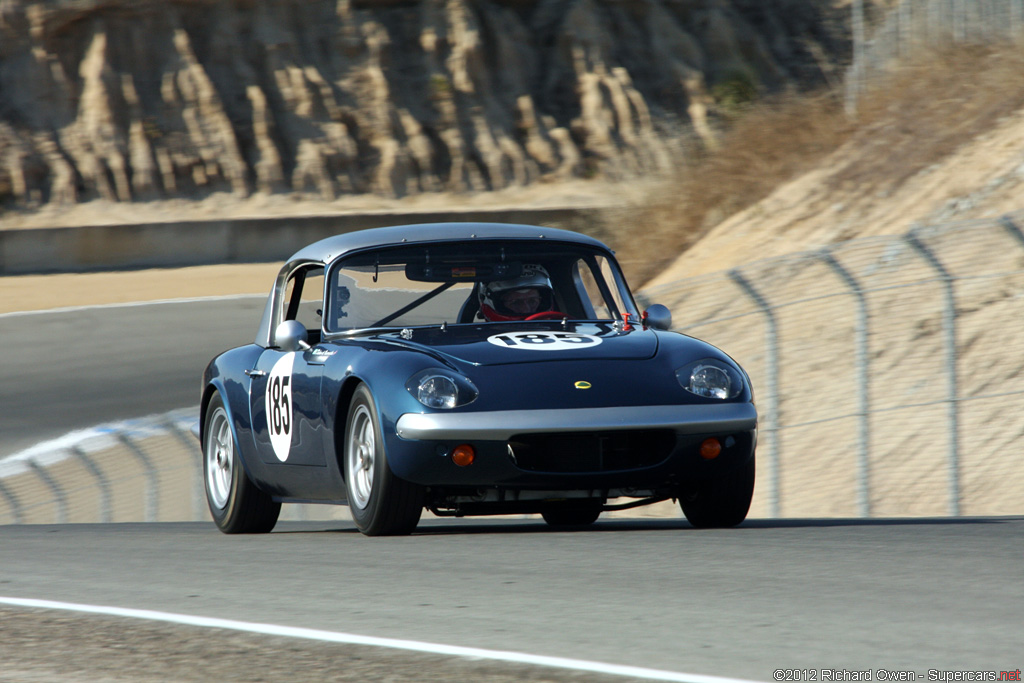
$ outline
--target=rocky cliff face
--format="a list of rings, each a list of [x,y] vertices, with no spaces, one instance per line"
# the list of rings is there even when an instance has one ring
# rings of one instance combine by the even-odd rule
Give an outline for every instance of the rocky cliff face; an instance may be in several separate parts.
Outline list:
[[[0,0],[0,202],[25,206],[86,201],[96,197],[124,201],[230,192],[243,196],[256,192],[308,192],[329,199],[350,192],[397,196],[436,191],[483,191],[573,177],[622,178],[669,169],[679,161],[680,139],[696,139],[712,145],[715,114],[737,96],[821,80],[824,56],[842,51],[829,35],[827,11],[805,0]]]

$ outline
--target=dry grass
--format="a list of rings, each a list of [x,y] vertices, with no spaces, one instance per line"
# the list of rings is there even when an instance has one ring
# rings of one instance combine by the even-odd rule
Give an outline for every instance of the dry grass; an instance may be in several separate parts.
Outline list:
[[[879,78],[861,99],[856,119],[846,116],[840,95],[827,91],[783,97],[755,105],[724,133],[720,149],[683,169],[630,221],[643,229],[644,240],[625,234],[615,245],[631,282],[636,285],[653,278],[713,226],[735,213],[757,203],[782,184],[825,163],[843,165],[830,191],[873,193],[892,188],[955,151],[966,140],[988,131],[1002,118],[1024,106],[1024,49],[1005,46],[927,52],[893,70],[886,78]]]
[[[897,185],[955,151],[966,141],[988,131],[1001,119],[1024,107],[1024,50],[1005,47],[969,47],[955,51],[931,52],[902,67],[868,93],[859,109],[858,122],[850,143],[859,151],[840,178],[843,182],[857,185],[874,192],[880,185]]]

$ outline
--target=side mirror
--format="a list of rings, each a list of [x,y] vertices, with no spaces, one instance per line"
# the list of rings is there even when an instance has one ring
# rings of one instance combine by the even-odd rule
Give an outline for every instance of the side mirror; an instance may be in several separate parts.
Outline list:
[[[277,347],[286,352],[291,352],[300,350],[307,350],[311,348],[307,342],[307,330],[301,323],[295,320],[289,320],[281,323],[275,330],[275,342]]]
[[[653,304],[643,313],[643,319],[644,325],[650,328],[661,330],[670,330],[672,325],[672,316],[671,312],[666,306],[659,304]]]

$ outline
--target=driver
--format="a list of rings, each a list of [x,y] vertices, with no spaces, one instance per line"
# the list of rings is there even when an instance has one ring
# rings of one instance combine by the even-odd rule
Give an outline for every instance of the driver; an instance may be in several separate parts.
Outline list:
[[[491,322],[524,320],[533,315],[553,310],[553,289],[547,272],[542,266],[535,264],[523,264],[521,276],[512,280],[490,282],[481,284],[479,291],[479,310],[484,319]]]

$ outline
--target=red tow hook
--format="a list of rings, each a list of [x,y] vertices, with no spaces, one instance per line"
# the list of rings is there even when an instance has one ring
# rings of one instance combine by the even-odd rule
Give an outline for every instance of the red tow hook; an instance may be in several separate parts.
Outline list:
[[[635,328],[631,325],[630,320],[631,313],[623,313],[623,324],[622,331],[631,331]]]

